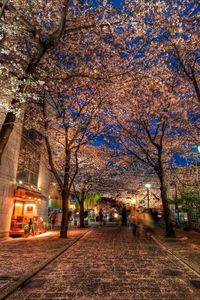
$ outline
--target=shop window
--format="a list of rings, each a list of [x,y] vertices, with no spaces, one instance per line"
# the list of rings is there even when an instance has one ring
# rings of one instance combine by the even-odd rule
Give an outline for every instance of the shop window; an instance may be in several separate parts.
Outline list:
[[[24,128],[23,132],[20,151],[18,167],[17,178],[18,181],[22,181],[25,184],[34,185],[32,186],[37,186],[39,173],[40,157],[40,139],[38,135],[32,130],[25,130]]]
[[[33,210],[33,206],[27,206],[26,210],[28,211],[26,212],[32,212]]]
[[[19,201],[15,203],[14,211],[14,215],[17,216],[22,216],[23,215],[23,211],[24,207],[23,208],[24,203],[23,202],[19,202]]]

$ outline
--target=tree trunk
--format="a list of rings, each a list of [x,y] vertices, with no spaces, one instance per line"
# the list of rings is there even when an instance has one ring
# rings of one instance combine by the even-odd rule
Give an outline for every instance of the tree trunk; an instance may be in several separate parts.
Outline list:
[[[11,133],[12,133],[12,129],[13,130],[16,118],[15,114],[11,112],[8,112],[5,119],[0,132],[0,165],[1,163],[2,157],[4,150],[6,146]]]
[[[68,224],[68,204],[69,196],[68,192],[64,191],[62,191],[62,219],[61,223],[60,238],[67,238]]]
[[[166,236],[169,237],[175,237],[175,232],[173,226],[171,215],[171,213],[167,199],[167,189],[164,180],[163,171],[162,173],[159,177],[161,186],[160,188],[161,192],[162,206],[163,204],[164,217],[166,229]]]
[[[193,71],[192,82],[194,86],[197,97],[197,99],[200,105],[200,92],[199,85],[196,79],[194,72],[194,69]]]
[[[79,215],[80,219],[80,228],[84,228],[85,227],[84,224],[84,201],[81,199],[79,203],[80,209],[80,217]]]

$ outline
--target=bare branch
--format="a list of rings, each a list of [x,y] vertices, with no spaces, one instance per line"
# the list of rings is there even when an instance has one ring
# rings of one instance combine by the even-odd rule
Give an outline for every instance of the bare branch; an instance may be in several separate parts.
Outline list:
[[[7,5],[9,1],[10,0],[4,0],[2,4],[0,3],[1,10],[0,13],[0,19],[1,19],[4,13],[4,9],[5,10]]]

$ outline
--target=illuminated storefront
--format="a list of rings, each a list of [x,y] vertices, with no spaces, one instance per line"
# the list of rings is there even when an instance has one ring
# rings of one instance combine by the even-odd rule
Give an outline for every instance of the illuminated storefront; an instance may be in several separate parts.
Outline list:
[[[47,202],[45,197],[41,193],[22,188],[17,188],[15,191],[15,198],[14,202],[13,213],[11,223],[10,236],[23,235],[27,226],[31,223],[31,234],[37,234],[41,233],[45,231],[46,225],[44,221],[44,212],[46,212],[46,206]]]

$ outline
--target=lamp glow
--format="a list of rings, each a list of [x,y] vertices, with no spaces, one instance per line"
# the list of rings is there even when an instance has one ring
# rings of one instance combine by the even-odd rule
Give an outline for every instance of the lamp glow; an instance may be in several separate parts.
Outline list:
[[[146,183],[148,184],[145,184],[145,188],[149,188],[147,189],[151,188],[151,184],[150,183]]]
[[[132,199],[131,201],[132,205],[136,205],[136,199]]]

